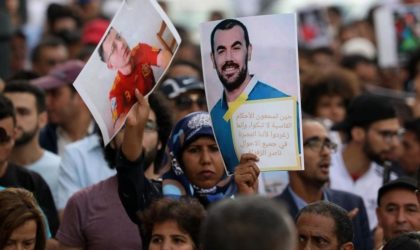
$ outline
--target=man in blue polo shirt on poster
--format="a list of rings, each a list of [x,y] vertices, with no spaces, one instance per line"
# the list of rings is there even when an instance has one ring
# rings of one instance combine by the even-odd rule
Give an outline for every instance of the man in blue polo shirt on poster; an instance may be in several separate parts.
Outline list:
[[[235,151],[233,143],[230,121],[233,114],[241,104],[249,100],[255,100],[284,97],[288,97],[288,95],[258,80],[256,76],[250,74],[248,68],[248,61],[250,61],[252,52],[252,46],[249,40],[248,31],[244,24],[237,20],[233,19],[225,19],[216,25],[211,34],[211,57],[213,65],[224,88],[223,95],[211,110],[211,116],[214,127],[215,134],[227,169],[229,173],[233,173],[234,169],[239,163],[239,159]]]

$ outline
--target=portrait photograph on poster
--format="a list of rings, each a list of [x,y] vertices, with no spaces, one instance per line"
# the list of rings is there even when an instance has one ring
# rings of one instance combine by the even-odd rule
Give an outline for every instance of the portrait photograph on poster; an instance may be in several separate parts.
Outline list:
[[[103,136],[104,143],[107,144],[123,126],[128,112],[136,102],[135,89],[138,89],[143,96],[147,96],[154,90],[170,63],[181,41],[180,37],[173,25],[156,1],[150,0],[141,0],[131,1],[123,1],[100,42],[75,82],[74,86],[88,107],[100,129]]]
[[[202,23],[200,27],[200,39],[204,81],[208,106],[217,142],[223,157],[227,173],[232,174],[239,163],[242,155],[246,153],[254,153],[259,159],[257,164],[261,171],[288,170],[303,170],[303,164],[302,153],[300,119],[300,93],[297,54],[297,31],[296,16],[292,14],[279,14],[231,19]]]

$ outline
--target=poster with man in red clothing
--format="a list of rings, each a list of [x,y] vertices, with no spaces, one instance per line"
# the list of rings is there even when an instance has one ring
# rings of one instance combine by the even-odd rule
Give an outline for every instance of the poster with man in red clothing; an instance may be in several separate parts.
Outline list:
[[[128,112],[136,102],[135,92],[136,88],[145,97],[153,91],[172,59],[181,41],[179,35],[171,22],[155,0],[137,0],[135,1],[124,1],[114,17],[88,62],[74,83],[74,86],[88,107],[100,129],[106,145],[114,137],[123,126]]]

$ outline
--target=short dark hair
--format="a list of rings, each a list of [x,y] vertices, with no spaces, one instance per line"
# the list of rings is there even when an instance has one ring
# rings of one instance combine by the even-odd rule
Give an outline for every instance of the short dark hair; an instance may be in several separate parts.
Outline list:
[[[217,30],[228,30],[234,27],[234,26],[238,26],[242,28],[244,32],[244,36],[247,48],[250,44],[248,32],[246,26],[241,22],[235,19],[226,19],[222,21],[215,26],[211,34],[211,52],[214,53],[214,37]]]
[[[415,136],[417,141],[420,143],[420,118],[416,118],[412,120],[410,120],[404,123],[404,127],[405,131],[409,131],[413,133]]]
[[[385,250],[396,250],[405,249],[416,250],[420,250],[420,233],[416,232],[408,232],[410,233],[405,233],[398,236],[388,241],[382,249]]]
[[[206,212],[202,205],[196,199],[185,197],[178,200],[167,198],[163,198],[152,203],[149,208],[139,215],[141,223],[142,238],[144,246],[149,247],[154,225],[158,223],[163,223],[169,221],[175,221],[177,224],[180,230],[186,233],[190,236],[196,247],[197,250],[200,245],[199,239],[200,229],[202,223],[206,215]]]
[[[158,127],[158,135],[159,141],[162,145],[161,149],[157,152],[154,162],[155,173],[159,171],[164,162],[166,149],[165,145],[166,145],[173,126],[173,119],[170,106],[168,100],[164,97],[162,93],[156,92],[150,94],[148,100],[151,108],[156,116],[156,123]]]
[[[292,219],[285,208],[282,204],[266,197],[256,196],[244,196],[233,199],[227,199],[217,203],[209,209],[207,218],[203,224],[201,235],[202,250],[234,250],[238,249],[245,250],[252,250],[257,249],[261,250],[282,249],[288,250],[293,249],[295,242],[295,231]]]
[[[13,120],[14,124],[16,124],[16,117],[14,108],[13,104],[9,98],[5,97],[3,93],[0,93],[0,120],[2,120],[11,117]]]
[[[115,28],[111,26],[107,33],[106,34],[102,42],[99,46],[98,51],[99,56],[101,60],[102,61],[106,63],[105,57],[104,53],[103,44],[109,35],[111,31],[111,30],[115,30]]]
[[[32,95],[35,97],[36,103],[37,112],[38,114],[43,112],[46,111],[46,106],[45,93],[43,90],[36,86],[29,83],[29,81],[21,80],[15,80],[17,81],[12,81],[5,85],[4,93],[27,93]]]
[[[333,219],[335,226],[334,232],[335,232],[338,242],[340,246],[348,242],[352,242],[353,238],[353,229],[351,221],[346,210],[335,204],[330,202],[324,201],[317,201],[319,202],[312,203],[300,210],[296,216],[296,222],[302,214],[314,214],[324,216]]]
[[[48,36],[44,38],[35,46],[35,47],[32,52],[31,57],[31,62],[38,62],[40,59],[41,55],[41,51],[45,48],[52,47],[54,48],[62,46],[65,47],[65,45],[64,41],[57,37],[53,36]]]

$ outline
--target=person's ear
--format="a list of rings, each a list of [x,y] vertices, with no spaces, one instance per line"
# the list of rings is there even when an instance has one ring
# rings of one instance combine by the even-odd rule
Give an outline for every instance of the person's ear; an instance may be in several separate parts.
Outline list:
[[[248,46],[248,58],[247,58],[249,62],[251,60],[252,50],[252,45],[251,42]]]
[[[39,128],[43,128],[45,125],[46,127],[46,125],[48,121],[48,116],[46,111],[42,111],[44,112],[39,113],[38,118],[38,124]]]
[[[213,68],[217,69],[216,68],[216,65],[214,57],[214,53],[211,52],[210,55],[211,61],[212,59]]]
[[[341,250],[354,250],[354,246],[352,242],[348,242],[344,243],[341,247]]]
[[[358,142],[362,142],[364,141],[366,136],[366,132],[364,128],[360,127],[353,127],[351,130],[351,136],[353,141]]]

